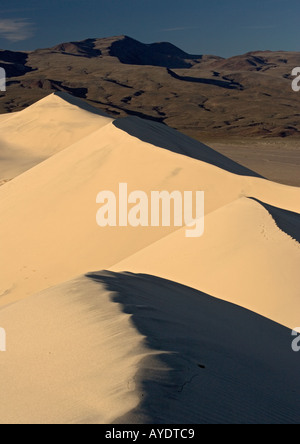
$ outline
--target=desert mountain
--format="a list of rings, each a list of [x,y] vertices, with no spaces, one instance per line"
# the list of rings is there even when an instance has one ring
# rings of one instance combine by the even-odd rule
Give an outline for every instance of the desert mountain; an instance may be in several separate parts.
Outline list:
[[[2,113],[20,110],[55,91],[64,91],[83,99],[97,108],[115,117],[129,116],[133,115],[164,123],[200,140],[204,137],[244,136],[273,137],[299,136],[300,128],[299,97],[291,88],[291,73],[293,68],[299,65],[300,54],[289,52],[255,52],[227,59],[208,55],[190,55],[169,43],[144,44],[126,36],[99,39],[90,39],[79,42],[62,43],[51,48],[27,52],[0,51],[0,66],[6,67],[8,78],[8,91],[0,96],[0,109]]]
[[[39,50],[40,54],[48,51],[80,56],[90,58],[105,57],[109,56],[118,58],[121,63],[132,65],[149,65],[170,68],[189,68],[193,66],[201,60],[203,56],[197,55],[193,56],[186,53],[170,43],[164,43],[144,44],[127,36],[102,39],[90,39],[80,42],[63,43],[47,50]]]

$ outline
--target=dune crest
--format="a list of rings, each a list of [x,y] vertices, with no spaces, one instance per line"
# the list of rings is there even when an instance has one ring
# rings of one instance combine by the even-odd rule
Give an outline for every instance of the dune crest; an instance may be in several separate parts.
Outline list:
[[[85,103],[64,93],[54,93],[22,111],[6,115],[0,116],[0,154],[1,158],[0,169],[0,180],[13,178],[29,169],[91,133],[112,121],[108,116]]]
[[[13,305],[0,311],[1,324],[7,333],[7,352],[0,354],[2,393],[5,403],[0,404],[0,417],[3,424],[18,424],[109,423],[136,407],[139,403],[138,395],[134,390],[134,379],[138,363],[146,354],[150,354],[143,345],[143,337],[137,333],[130,323],[129,315],[122,314],[117,305],[111,303],[108,292],[102,287],[85,278],[79,278]]]
[[[110,268],[115,272],[129,271],[154,275],[177,282],[214,295],[219,298],[244,307],[283,325],[293,328],[299,323],[300,300],[299,296],[300,280],[298,270],[300,261],[300,244],[287,233],[280,229],[270,213],[259,202],[243,197],[207,215],[205,221],[205,232],[203,237],[189,241],[183,238],[182,228]]]

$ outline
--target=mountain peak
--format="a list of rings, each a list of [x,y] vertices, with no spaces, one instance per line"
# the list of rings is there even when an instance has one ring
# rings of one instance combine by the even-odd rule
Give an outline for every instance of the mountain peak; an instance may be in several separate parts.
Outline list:
[[[120,62],[124,64],[143,65],[149,65],[170,68],[190,68],[203,57],[200,55],[192,55],[188,54],[174,45],[168,42],[161,42],[146,44],[126,35],[112,36],[114,37],[87,39],[82,41],[61,43],[51,48],[47,49],[38,50],[39,53],[51,52],[80,57],[92,58],[105,57],[109,56],[118,58]]]
[[[120,62],[124,64],[145,65],[149,65],[170,68],[189,68],[194,65],[196,60],[200,60],[203,56],[199,55],[195,56],[188,54],[174,45],[168,42],[161,42],[148,44],[142,43],[128,36],[123,36],[119,38],[116,38],[112,43],[109,51],[109,55],[118,58]]]

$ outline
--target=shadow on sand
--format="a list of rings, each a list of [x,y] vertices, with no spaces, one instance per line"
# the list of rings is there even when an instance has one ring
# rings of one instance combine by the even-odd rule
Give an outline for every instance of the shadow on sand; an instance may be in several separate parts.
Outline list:
[[[137,117],[125,117],[114,121],[113,123],[117,128],[126,132],[130,135],[139,139],[145,142],[170,151],[213,165],[227,171],[238,175],[256,177],[263,177],[253,171],[237,163],[207,146],[165,125],[159,123],[141,119]]]
[[[136,409],[119,419],[115,423],[187,424],[200,423],[297,423],[300,419],[300,356],[292,351],[291,345],[292,341],[291,331],[284,327],[245,309],[214,298],[201,292],[154,276],[128,273],[104,272],[88,273],[88,278],[102,285],[111,292],[112,301],[121,305],[123,312],[131,315],[132,323],[140,334],[145,337],[145,345],[153,353],[141,361],[134,383],[140,398],[140,403]]]
[[[300,243],[300,214],[272,206],[261,201],[255,198],[250,198],[257,202],[265,208],[270,214],[279,228],[299,243]]]
[[[90,105],[86,102],[77,97],[80,97],[68,92],[60,91],[58,91],[54,93],[54,95],[59,97],[67,102],[84,110],[97,115],[108,118],[112,118],[110,116],[103,111],[100,110]],[[58,82],[56,83],[60,83],[62,82]]]

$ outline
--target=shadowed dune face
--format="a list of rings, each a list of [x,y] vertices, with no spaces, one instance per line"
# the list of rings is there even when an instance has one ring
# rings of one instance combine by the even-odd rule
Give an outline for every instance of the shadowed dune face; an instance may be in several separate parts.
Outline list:
[[[273,218],[279,228],[299,243],[300,243],[300,214],[289,211],[269,205],[254,198],[251,198],[263,206],[270,214]]]
[[[1,381],[1,392],[4,402],[0,404],[0,416],[2,424],[70,424],[133,423],[172,424],[240,423],[297,424],[300,418],[300,365],[299,354],[293,352],[291,331],[254,313],[174,282],[148,275],[101,271],[90,273],[46,290],[17,303],[0,309],[1,323],[7,334],[7,353],[0,353]]]
[[[170,151],[174,153],[185,155],[191,158],[205,162],[227,171],[238,175],[254,177],[263,177],[258,174],[250,170],[226,157],[204,144],[159,123],[143,120],[137,117],[126,117],[128,118],[118,119],[112,123],[119,129],[126,132],[130,135],[148,143]]]
[[[100,272],[87,274],[88,279],[105,286],[110,293],[113,301],[121,305],[124,313],[131,315],[132,323],[141,335],[145,336],[147,347],[160,353],[145,358],[141,363],[135,380],[140,392],[140,405],[123,417],[118,419],[116,423],[247,423],[291,423],[299,421],[300,396],[300,384],[299,379],[300,363],[299,356],[291,351],[291,331],[256,314],[189,288],[157,277],[142,274]]]
[[[279,228],[269,211],[255,200],[243,197],[208,214],[205,219],[205,231],[203,236],[189,244],[182,236],[180,230],[162,239],[111,268],[114,272],[122,272],[126,270],[136,273],[145,273],[174,281],[189,286],[246,308],[293,329],[299,322],[299,277],[300,245]],[[285,214],[285,210],[280,210],[280,214]]]
[[[60,91],[53,93],[54,97],[58,97],[60,98],[69,104],[79,108],[82,110],[87,111],[92,114],[95,114],[102,117],[106,117],[106,118],[111,120],[111,117],[106,113],[105,112],[94,107],[88,103],[66,92]]]

